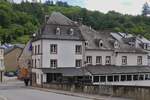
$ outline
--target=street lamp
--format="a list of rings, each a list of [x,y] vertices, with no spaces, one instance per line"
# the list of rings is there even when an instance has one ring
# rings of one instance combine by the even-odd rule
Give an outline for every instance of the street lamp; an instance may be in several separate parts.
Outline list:
[[[0,82],[4,81],[3,80],[3,73],[4,69],[3,66],[0,66]],[[1,63],[2,63],[2,62],[1,61]]]

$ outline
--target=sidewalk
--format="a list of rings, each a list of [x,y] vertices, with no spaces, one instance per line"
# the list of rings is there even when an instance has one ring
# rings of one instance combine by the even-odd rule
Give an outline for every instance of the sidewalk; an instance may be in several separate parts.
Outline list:
[[[74,93],[74,92],[59,90],[49,89],[34,87],[29,87],[29,88],[38,90],[48,92],[56,93],[57,94],[61,94],[65,95],[78,97],[90,99],[95,100],[132,100],[134,99],[126,98],[117,97],[107,96],[103,96],[91,94],[79,93]]]

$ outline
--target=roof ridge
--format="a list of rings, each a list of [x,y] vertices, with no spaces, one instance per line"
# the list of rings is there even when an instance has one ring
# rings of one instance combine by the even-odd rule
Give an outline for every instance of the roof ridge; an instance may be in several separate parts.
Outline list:
[[[45,23],[50,24],[66,25],[75,25],[74,21],[73,21],[61,13],[59,12],[52,12],[52,13],[49,18],[47,22]]]

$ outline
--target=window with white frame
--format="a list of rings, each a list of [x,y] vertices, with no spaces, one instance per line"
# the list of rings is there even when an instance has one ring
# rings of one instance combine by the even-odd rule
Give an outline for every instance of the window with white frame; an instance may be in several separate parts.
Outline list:
[[[100,82],[106,82],[106,76],[100,76]]]
[[[93,82],[99,82],[100,81],[99,78],[100,80],[99,76],[93,76]]]
[[[106,56],[106,63],[105,61],[106,65],[110,65],[111,63],[111,56]]]
[[[50,44],[50,53],[53,54],[57,54],[57,44]]]
[[[35,63],[34,67],[36,68],[37,63],[36,65],[36,58],[35,61],[34,63]]]
[[[119,48],[119,44],[118,41],[115,41],[114,44],[114,48],[117,48],[115,49]]]
[[[99,40],[99,47],[103,47],[103,40]]]
[[[32,59],[32,68],[34,68],[34,59]]]
[[[71,28],[70,31],[70,35],[73,35],[74,33],[74,29]]]
[[[111,75],[109,76],[107,76],[107,80],[108,82],[112,82],[113,80],[113,76]]]
[[[115,83],[117,81],[119,81],[119,75],[115,75],[113,76],[114,78]]]
[[[34,53],[36,56],[37,52],[37,46],[35,44],[35,51]]]
[[[75,48],[75,53],[78,54],[82,54],[82,46],[80,45],[76,45]]]
[[[82,65],[82,60],[81,59],[77,59],[75,63],[76,68],[77,67],[81,67]]]
[[[58,26],[56,29],[56,35],[60,35],[60,28]]]
[[[127,56],[122,56],[122,65],[127,65]]]
[[[142,56],[138,56],[137,59],[137,65],[142,65]]]
[[[102,64],[102,56],[96,56],[96,64]]]
[[[127,75],[126,78],[127,76],[127,81],[132,81],[132,75]]]
[[[34,46],[32,46],[32,53],[34,56],[35,51],[34,53]]]
[[[88,41],[85,41],[85,47],[89,46],[88,45]]]
[[[38,54],[40,54],[40,45],[38,45]]]
[[[50,62],[50,67],[52,68],[56,68],[57,66],[57,60],[55,59],[51,59]]]
[[[92,64],[92,56],[87,56],[86,59],[86,63],[88,64]]]
[[[40,69],[41,64],[40,66],[41,63],[39,58],[38,61],[38,66]]]

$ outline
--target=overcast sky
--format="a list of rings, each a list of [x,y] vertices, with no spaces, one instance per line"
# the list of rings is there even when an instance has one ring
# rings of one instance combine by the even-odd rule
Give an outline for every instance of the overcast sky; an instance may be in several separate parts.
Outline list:
[[[60,0],[62,1],[66,1],[70,4],[72,5],[76,5],[84,7],[90,10],[98,10],[105,13],[111,10],[114,10],[121,13],[126,14],[130,14],[134,15],[141,14],[143,4],[146,2],[150,2],[150,0]],[[19,0],[14,0],[17,1],[21,1]],[[56,1],[58,0],[54,0],[52,1]],[[41,0],[43,1],[45,0]]]

